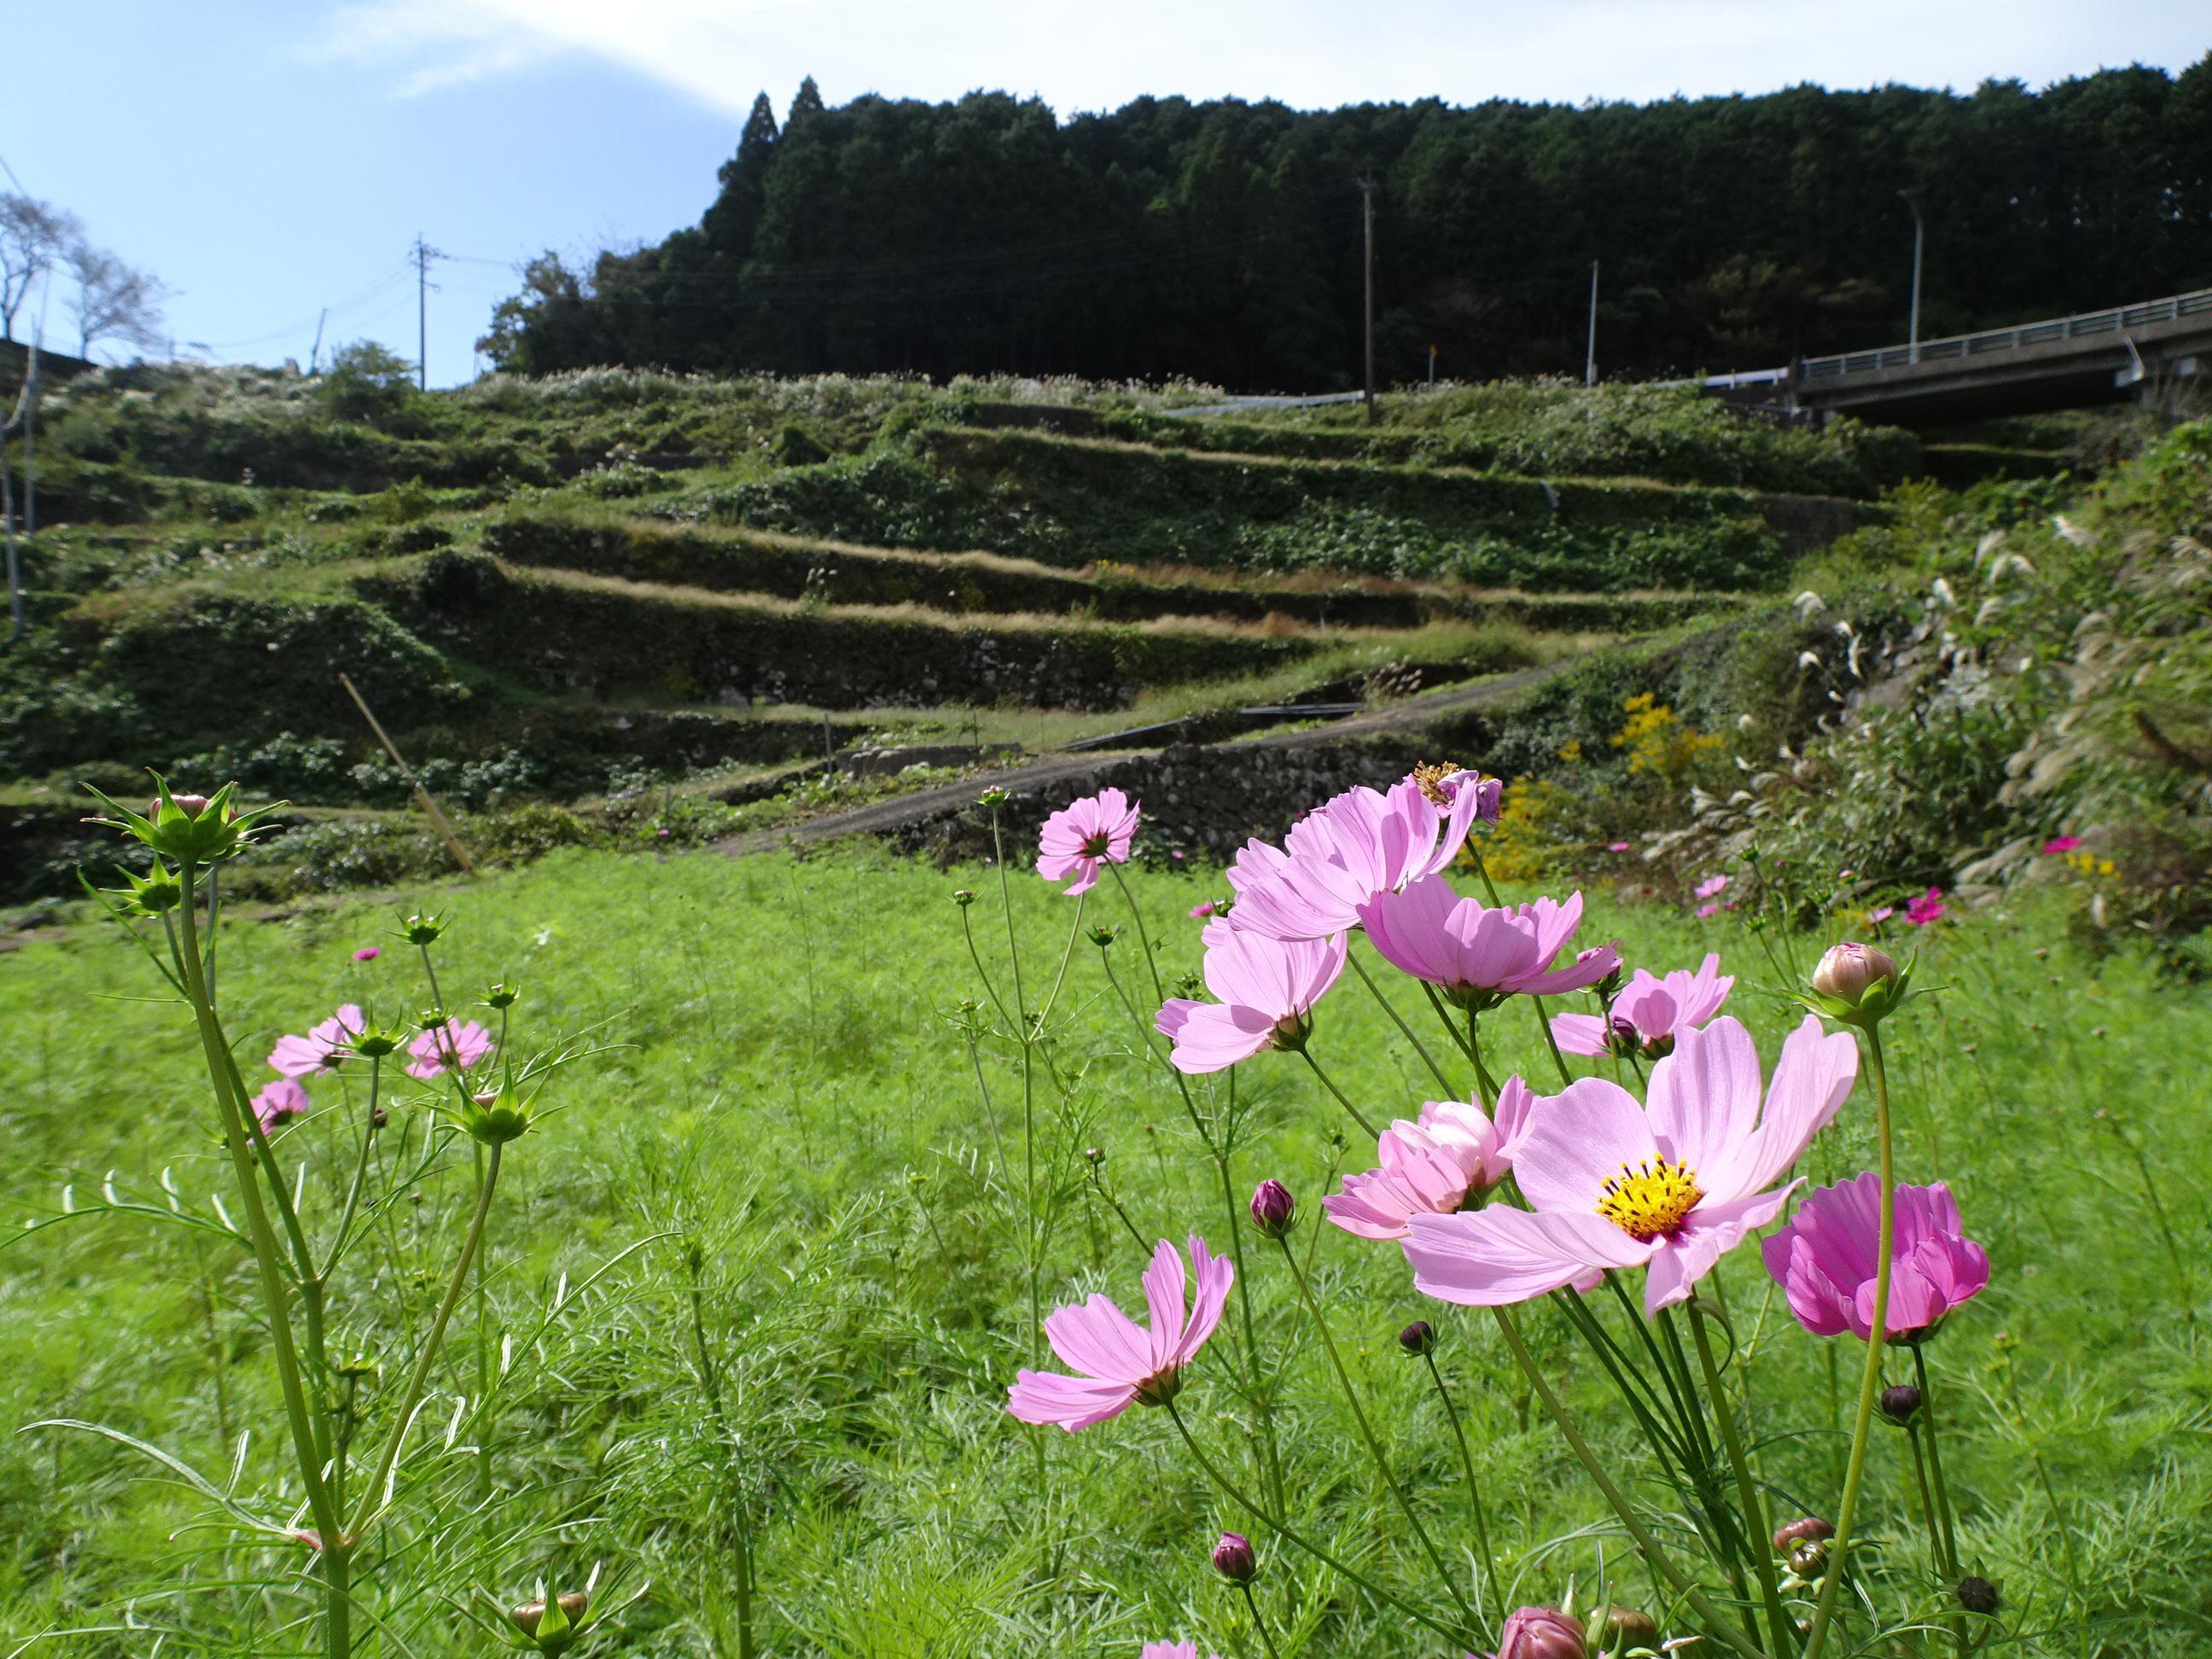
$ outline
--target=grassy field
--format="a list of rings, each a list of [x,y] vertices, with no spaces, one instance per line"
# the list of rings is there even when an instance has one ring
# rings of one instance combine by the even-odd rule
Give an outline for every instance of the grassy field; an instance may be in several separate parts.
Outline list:
[[[1259,1533],[1210,1489],[1161,1413],[1138,1411],[1074,1437],[1025,1431],[1003,1413],[1004,1387],[1032,1352],[1030,1259],[1044,1307],[1102,1291],[1134,1307],[1140,1238],[1229,1237],[1221,1195],[1176,1092],[1144,1059],[1095,948],[1076,943],[1029,1099],[948,897],[965,886],[982,964],[1008,979],[994,866],[936,872],[858,848],[806,861],[556,853],[527,869],[404,897],[453,915],[438,968],[450,1000],[519,979],[516,1046],[599,1042],[546,1097],[563,1109],[515,1145],[493,1219],[486,1304],[463,1306],[408,1472],[408,1509],[364,1569],[385,1654],[491,1653],[477,1590],[519,1601],[542,1574],[571,1588],[595,1560],[639,1597],[587,1650],[623,1656],[737,1655],[744,1601],[763,1655],[1133,1655],[1140,1638],[1191,1635],[1205,1653],[1261,1654],[1242,1601],[1206,1565],[1219,1527],[1255,1532],[1264,1566],[1255,1589],[1283,1656],[1443,1654],[1444,1644]],[[1967,1566],[2001,1586],[2004,1651],[2060,1658],[2198,1654],[2212,1644],[2207,1347],[2197,1328],[2208,1241],[2202,1067],[2212,1007],[2129,955],[2078,954],[2048,892],[1917,929],[1923,981],[1942,988],[1889,1024],[1904,1180],[1948,1180],[1994,1274],[1930,1349]],[[1545,1601],[1611,1573],[1614,1600],[1658,1604],[1486,1323],[1414,1294],[1396,1251],[1312,1225],[1321,1196],[1371,1151],[1303,1066],[1267,1054],[1237,1073],[1236,1195],[1269,1176],[1292,1188],[1327,1316],[1413,1499],[1453,1562],[1474,1544],[1455,1447],[1424,1377],[1392,1338],[1413,1317],[1437,1324],[1512,1601]],[[0,1420],[100,1422],[161,1448],[260,1514],[289,1515],[276,1397],[246,1257],[214,1236],[125,1212],[82,1217],[11,1241],[0,1264]],[[0,1441],[0,1655],[281,1654],[311,1649],[306,1550],[240,1529],[141,1452],[82,1431],[36,1428]],[[88,925],[0,958],[0,1057],[10,1223],[118,1198],[198,1209],[225,1184],[188,1020],[112,932]],[[1279,1368],[1279,1429],[1297,1519],[1417,1606],[1446,1611],[1358,1447],[1285,1270],[1248,1231],[1243,1245],[1259,1351]],[[224,925],[219,974],[243,1064],[348,1000],[403,1018],[428,994],[389,906],[362,900]],[[1718,1275],[1759,1390],[1746,1404],[1759,1471],[1786,1513],[1832,1513],[1857,1348],[1808,1338],[1746,1248]],[[377,1428],[472,1190],[464,1151],[378,1231],[331,1311],[365,1426]],[[1739,925],[1595,899],[1582,942],[1618,935],[1630,960],[1662,972],[1717,948],[1768,1062],[1788,1025],[1780,972]],[[1404,1041],[1350,975],[1322,1008],[1313,1052],[1370,1116],[1408,1115],[1433,1088]],[[1882,1595],[1929,1604],[1901,1435],[1876,1443],[1869,1526]],[[328,1224],[362,1109],[357,1083],[310,1084],[323,1110],[286,1132],[311,1226]],[[1612,1466],[1662,1513],[1674,1504],[1548,1313],[1528,1323]],[[1043,1003],[1077,911],[1017,861],[1006,876],[1030,1007]],[[1214,872],[1132,874],[1169,981],[1198,965],[1194,902],[1226,895]],[[1250,1414],[1231,1385],[1230,1317],[1178,1403],[1220,1459],[1247,1468]],[[1871,1135],[1862,1091],[1805,1160],[1818,1180],[1867,1167]],[[1126,925],[1106,959],[1139,1006],[1153,999],[1119,895],[1104,885],[1083,920]],[[1525,1007],[1497,1023],[1506,1062],[1538,1081],[1549,1064]],[[386,1133],[418,1145],[428,1118],[409,1100]]]

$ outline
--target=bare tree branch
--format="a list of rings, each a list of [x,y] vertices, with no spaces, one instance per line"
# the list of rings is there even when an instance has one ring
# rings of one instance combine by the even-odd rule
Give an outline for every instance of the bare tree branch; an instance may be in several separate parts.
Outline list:
[[[19,194],[0,193],[0,337],[13,341],[13,319],[38,278],[50,270],[82,234],[82,225],[74,214]]]
[[[80,356],[88,357],[93,343],[112,337],[150,351],[161,342],[160,302],[168,291],[155,276],[128,266],[118,256],[79,240],[70,247],[65,257],[78,290],[70,307],[80,333]]]

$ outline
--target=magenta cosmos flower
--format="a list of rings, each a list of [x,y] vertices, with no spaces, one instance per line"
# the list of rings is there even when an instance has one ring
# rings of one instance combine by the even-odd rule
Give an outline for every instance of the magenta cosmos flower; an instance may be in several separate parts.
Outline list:
[[[1716,1015],[1732,988],[1734,977],[1718,975],[1719,954],[1709,951],[1697,971],[1677,969],[1659,979],[1640,968],[1612,1004],[1609,1018],[1566,1012],[1551,1019],[1553,1038],[1564,1051],[1595,1057],[1618,1051],[1639,1053],[1645,1058],[1660,1058],[1671,1050],[1679,1029],[1702,1025]]]
[[[270,1082],[249,1103],[265,1134],[310,1110],[311,1102],[303,1086],[293,1078],[286,1077]]]
[[[1143,1279],[1152,1328],[1139,1328],[1111,1299],[1095,1294],[1079,1306],[1060,1306],[1045,1319],[1045,1331],[1056,1356],[1083,1376],[1020,1370],[1009,1390],[1008,1412],[1022,1422],[1056,1424],[1071,1432],[1117,1415],[1133,1403],[1164,1405],[1182,1388],[1181,1373],[1218,1323],[1235,1273],[1229,1258],[1214,1256],[1194,1232],[1188,1239],[1196,1291],[1185,1318],[1186,1276],[1182,1258],[1169,1242],[1161,1240]]]
[[[1931,885],[1923,895],[1908,902],[1904,908],[1907,921],[1916,926],[1924,926],[1932,923],[1943,915],[1946,908],[1942,900],[1942,890]]]
[[[1101,862],[1127,862],[1140,812],[1119,789],[1109,787],[1094,795],[1079,799],[1048,817],[1040,831],[1037,874],[1048,881],[1072,875],[1077,878],[1063,891],[1069,895],[1084,893],[1097,883]]]
[[[456,1024],[449,1018],[441,1025],[427,1028],[407,1045],[410,1060],[405,1068],[408,1074],[421,1079],[431,1079],[455,1065],[465,1070],[473,1066],[495,1046],[493,1037],[486,1029],[472,1020]]]
[[[1440,877],[1428,876],[1398,893],[1385,893],[1361,906],[1358,914],[1379,953],[1402,970],[1437,985],[1461,1006],[1486,1007],[1516,992],[1547,994],[1580,988],[1602,979],[1619,964],[1618,951],[1609,945],[1586,951],[1565,967],[1551,968],[1580,924],[1583,900],[1578,891],[1562,905],[1545,896],[1521,907],[1491,908],[1473,899],[1462,899]]]
[[[1760,1243],[1769,1273],[1784,1288],[1794,1316],[1815,1336],[1837,1335],[1847,1328],[1863,1340],[1871,1333],[1879,1237],[1879,1179],[1870,1172],[1807,1194],[1788,1224]],[[1957,1204],[1945,1182],[1926,1187],[1899,1185],[1895,1189],[1890,1298],[1884,1322],[1888,1341],[1923,1338],[1951,1310],[1984,1289],[1989,1279],[1989,1260],[1980,1246],[1963,1237]]]
[[[1363,785],[1333,798],[1291,828],[1283,849],[1254,839],[1238,854],[1228,872],[1241,928],[1282,939],[1319,938],[1358,926],[1359,908],[1382,893],[1395,891],[1446,867],[1457,856],[1473,818],[1497,812],[1498,781],[1461,771],[1436,782],[1413,775],[1382,793]]]
[[[1174,1642],[1147,1642],[1140,1650],[1139,1659],[1198,1659],[1198,1650],[1194,1641],[1185,1639]],[[1218,1656],[1209,1656],[1209,1659],[1218,1659]]]
[[[1644,1304],[1649,1313],[1683,1299],[1718,1257],[1778,1213],[1797,1182],[1773,1187],[1842,1103],[1855,1078],[1858,1051],[1849,1034],[1823,1036],[1820,1021],[1809,1016],[1787,1039],[1761,1109],[1759,1056],[1746,1030],[1729,1016],[1680,1035],[1675,1050],[1653,1067],[1647,1109],[1608,1079],[1580,1079],[1557,1097],[1540,1100],[1515,1153],[1515,1177],[1532,1211],[1494,1205],[1473,1212],[1410,1217],[1404,1248],[1420,1291],[1444,1300],[1480,1306],[1521,1303],[1606,1269],[1648,1265]]]
[[[328,1072],[346,1057],[345,1046],[364,1029],[365,1018],[360,1006],[349,1003],[339,1006],[331,1017],[313,1027],[306,1036],[289,1034],[280,1037],[266,1060],[270,1068],[290,1079]]]
[[[1499,1645],[1493,1659],[1581,1659],[1586,1650],[1583,1624],[1555,1607],[1525,1606],[1512,1610],[1501,1626]]]
[[[1160,1010],[1155,1026],[1172,1043],[1171,1063],[1188,1075],[1219,1071],[1271,1048],[1301,1049],[1310,1030],[1310,1011],[1334,983],[1346,963],[1347,939],[1340,934],[1328,939],[1280,940],[1243,932],[1233,920],[1215,919],[1200,933],[1207,951],[1202,965],[1206,983],[1218,1002],[1171,998]]]
[[[1396,1121],[1378,1138],[1378,1169],[1345,1176],[1341,1192],[1322,1198],[1322,1206],[1336,1225],[1358,1237],[1378,1240],[1402,1238],[1413,1214],[1454,1214],[1474,1196],[1499,1183],[1511,1170],[1513,1155],[1528,1127],[1535,1097],[1518,1076],[1509,1078],[1499,1091],[1495,1119],[1472,1104],[1458,1102],[1425,1103],[1416,1122]]]

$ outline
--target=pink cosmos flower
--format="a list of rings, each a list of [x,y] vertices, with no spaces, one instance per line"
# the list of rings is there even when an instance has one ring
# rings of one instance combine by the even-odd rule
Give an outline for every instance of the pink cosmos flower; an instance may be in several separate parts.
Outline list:
[[[292,1077],[283,1077],[268,1084],[250,1103],[264,1133],[270,1133],[294,1118],[304,1115],[312,1106],[304,1087]]]
[[[1693,896],[1702,900],[1715,898],[1729,885],[1729,878],[1724,874],[1717,874],[1699,884],[1693,890]]]
[[[1140,1650],[1139,1659],[1199,1659],[1194,1642],[1187,1639],[1176,1642],[1148,1642]],[[1218,1659],[1218,1656],[1209,1656],[1209,1659]]]
[[[1647,1109],[1609,1079],[1581,1079],[1538,1108],[1515,1153],[1515,1177],[1532,1211],[1498,1205],[1449,1216],[1413,1215],[1403,1246],[1420,1291],[1447,1301],[1487,1307],[1525,1301],[1606,1269],[1648,1265],[1644,1299],[1648,1313],[1682,1300],[1722,1255],[1778,1213],[1797,1183],[1772,1187],[1840,1106],[1856,1076],[1857,1048],[1849,1034],[1826,1035],[1811,1016],[1786,1040],[1761,1110],[1759,1056],[1747,1031],[1726,1015],[1703,1029],[1681,1031],[1674,1051],[1653,1067]]]
[[[1631,843],[1624,841],[1609,843],[1607,850],[1615,853],[1631,850]]]
[[[1940,888],[1930,886],[1920,897],[1909,901],[1905,908],[1907,921],[1917,926],[1926,926],[1943,915],[1946,908],[1942,900]]]
[[[1654,1060],[1672,1049],[1677,1029],[1702,1025],[1717,1013],[1734,985],[1733,976],[1718,975],[1718,953],[1709,952],[1696,972],[1677,969],[1659,979],[1640,968],[1612,1005],[1610,1018],[1566,1012],[1551,1019],[1553,1038],[1564,1051],[1597,1057],[1615,1051],[1615,1045]]]
[[[1519,1076],[1510,1077],[1499,1091],[1495,1121],[1471,1103],[1426,1102],[1415,1122],[1396,1121],[1378,1138],[1378,1169],[1345,1176],[1342,1191],[1322,1198],[1322,1206],[1335,1224],[1355,1236],[1376,1240],[1404,1237],[1409,1217],[1418,1213],[1454,1214],[1469,1198],[1498,1184],[1510,1172],[1514,1153],[1528,1125],[1535,1098]]]
[[[274,1070],[290,1079],[330,1071],[345,1058],[344,1046],[364,1028],[365,1018],[360,1007],[349,1003],[340,1006],[331,1018],[313,1026],[306,1036],[290,1033],[279,1039],[265,1061]]]
[[[1469,824],[1487,802],[1494,817],[1498,781],[1461,772],[1437,787],[1449,803],[1439,807],[1416,777],[1407,777],[1384,793],[1360,786],[1332,799],[1292,826],[1282,850],[1255,839],[1237,855],[1226,874],[1237,895],[1239,927],[1279,939],[1315,939],[1358,926],[1358,908],[1382,893],[1397,891],[1449,866],[1462,845]]]
[[[1525,1606],[1510,1612],[1501,1628],[1498,1649],[1492,1659],[1581,1659],[1585,1650],[1583,1625],[1555,1607]]]
[[[1718,913],[1723,907],[1718,902],[1712,902],[1699,906],[1692,914],[1698,919],[1706,919]]]
[[[1226,914],[1230,908],[1229,903],[1208,900],[1201,902],[1191,908],[1188,914],[1192,919],[1203,919]]]
[[[357,962],[364,962],[376,959],[381,955],[380,947],[369,945],[353,952],[351,959]]]
[[[1211,1004],[1182,997],[1167,1000],[1157,1018],[1156,1028],[1172,1042],[1171,1064],[1188,1075],[1220,1071],[1272,1047],[1294,1050],[1302,1047],[1310,1029],[1310,1012],[1334,984],[1346,964],[1348,939],[1341,933],[1328,939],[1280,940],[1240,931],[1230,920],[1216,918],[1200,933],[1207,951],[1202,968],[1207,988],[1219,1001]]]
[[[1133,1404],[1163,1405],[1181,1389],[1182,1371],[1207,1339],[1221,1316],[1235,1272],[1229,1258],[1212,1255],[1194,1231],[1188,1239],[1196,1291],[1185,1318],[1186,1276],[1181,1257],[1168,1241],[1161,1240],[1143,1279],[1152,1328],[1138,1327],[1109,1299],[1096,1293],[1080,1306],[1062,1306],[1046,1317],[1045,1330],[1055,1356],[1083,1375],[1077,1376],[1021,1370],[1009,1390],[1008,1412],[1024,1423],[1054,1423],[1071,1432],[1115,1416]]]
[[[1047,880],[1056,880],[1071,874],[1078,878],[1062,890],[1070,895],[1084,893],[1097,883],[1101,861],[1127,862],[1140,812],[1119,789],[1109,787],[1095,795],[1077,799],[1048,817],[1040,831],[1037,874]]]
[[[2074,850],[2081,845],[2081,837],[2071,836],[2063,836],[2051,840],[2043,844],[2041,851],[2045,855],[2059,855]]]
[[[1618,952],[1610,944],[1583,951],[1570,964],[1554,969],[1551,965],[1571,939],[1581,920],[1582,898],[1578,891],[1562,905],[1546,896],[1520,907],[1490,908],[1474,899],[1462,899],[1441,878],[1429,875],[1401,893],[1385,892],[1359,908],[1357,915],[1379,952],[1400,969],[1437,985],[1461,1006],[1487,1006],[1516,992],[1547,995],[1594,984],[1619,965]]]
[[[1771,1276],[1785,1289],[1793,1316],[1813,1334],[1830,1337],[1848,1329],[1864,1340],[1871,1331],[1879,1236],[1879,1178],[1868,1171],[1853,1179],[1808,1192],[1787,1224],[1761,1242],[1761,1253]],[[1990,1268],[1983,1248],[1962,1236],[1957,1204],[1945,1182],[1925,1187],[1899,1185],[1894,1191],[1892,1284],[1884,1323],[1889,1341],[1912,1340],[1926,1334],[1950,1311],[1984,1289]]]
[[[1895,914],[1893,907],[1888,906],[1881,906],[1869,911],[1868,916],[1869,924],[1876,924],[1889,918]]]
[[[443,1025],[425,1030],[407,1045],[410,1060],[405,1069],[409,1075],[422,1079],[434,1078],[455,1065],[465,1070],[475,1065],[495,1044],[489,1030],[472,1020],[457,1024],[449,1018]]]

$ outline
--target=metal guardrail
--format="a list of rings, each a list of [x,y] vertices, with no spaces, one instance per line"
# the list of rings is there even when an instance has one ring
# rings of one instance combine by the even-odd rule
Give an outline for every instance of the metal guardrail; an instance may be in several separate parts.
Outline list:
[[[2138,304],[1997,330],[1867,351],[1804,359],[1801,368],[1804,380],[1812,380],[1926,362],[1963,359],[2064,340],[2121,334],[2131,329],[2197,315],[2212,315],[2212,289]],[[1705,382],[1708,386],[1729,384],[1727,376]]]

